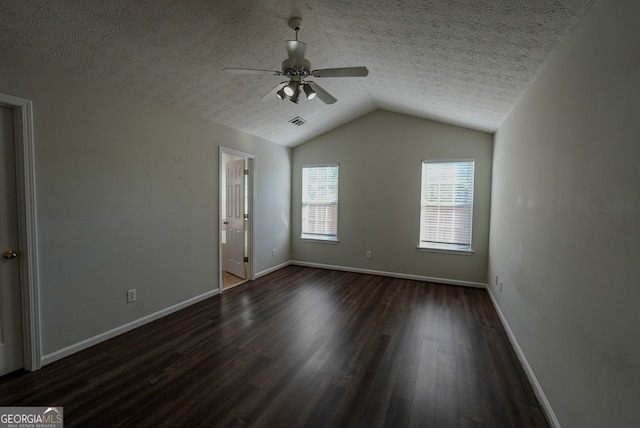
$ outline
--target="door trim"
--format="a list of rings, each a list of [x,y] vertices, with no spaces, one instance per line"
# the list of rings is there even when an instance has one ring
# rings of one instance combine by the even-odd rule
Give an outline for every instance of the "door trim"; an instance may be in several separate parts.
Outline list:
[[[16,173],[18,216],[19,221],[18,228],[20,247],[20,268],[22,303],[24,368],[29,371],[34,371],[42,368],[41,351],[38,259],[36,202],[35,165],[33,121],[33,110],[32,101],[5,94],[0,93],[0,104],[13,109],[15,120],[15,133]]]
[[[249,259],[247,273],[247,280],[255,280],[255,243],[254,245],[256,231],[255,226],[255,214],[254,216],[257,197],[256,192],[256,155],[225,147],[219,145],[219,163],[218,188],[219,192],[218,203],[218,207],[221,206],[220,202],[224,191],[221,187],[222,179],[222,174],[226,172],[223,163],[223,153],[229,155],[248,159],[249,182],[248,180],[248,222],[247,226],[248,234],[248,255]],[[218,269],[219,293],[223,293],[223,285],[222,274],[223,270],[222,249],[222,240],[220,234],[223,225],[221,209],[218,209]]]

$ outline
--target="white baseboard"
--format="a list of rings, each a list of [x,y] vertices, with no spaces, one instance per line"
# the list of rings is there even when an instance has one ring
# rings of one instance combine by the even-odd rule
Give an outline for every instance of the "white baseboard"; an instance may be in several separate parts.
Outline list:
[[[468,281],[433,277],[418,275],[381,271],[333,265],[315,263],[299,261],[291,261],[290,264],[300,266],[310,267],[334,270],[383,276],[397,278],[414,280],[437,283],[470,287],[479,288],[487,288],[487,284]]]
[[[160,318],[218,294],[220,290],[216,289],[171,306],[133,321],[103,333],[97,335],[61,349],[57,351],[42,356],[41,362],[42,366],[53,362],[92,346]]]
[[[542,406],[542,409],[548,421],[553,428],[562,428],[545,394],[525,356],[515,336],[501,310],[489,286],[487,290],[495,309],[506,332],[513,349],[525,372],[533,388],[535,394]]]
[[[286,262],[267,269],[259,272],[255,274],[255,279],[257,279],[270,273],[274,272],[290,265],[292,261],[288,261]]]

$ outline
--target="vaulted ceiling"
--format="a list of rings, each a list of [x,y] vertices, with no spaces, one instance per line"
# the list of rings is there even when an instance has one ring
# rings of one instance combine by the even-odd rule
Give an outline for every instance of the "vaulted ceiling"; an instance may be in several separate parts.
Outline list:
[[[375,109],[380,108],[491,132],[495,131],[580,19],[592,0],[285,0],[172,0],[0,0],[0,47],[28,56],[106,83],[286,146],[294,146]],[[280,64],[286,57],[285,41],[296,37],[286,22],[295,15],[304,18],[298,39],[307,43],[306,58],[312,62],[312,68],[367,66],[369,77],[313,79],[339,101],[329,106],[316,99],[303,99],[297,104],[271,96],[264,98],[283,78],[275,76],[230,75],[221,71],[225,66],[280,70]],[[298,116],[307,122],[299,127],[287,121]]]

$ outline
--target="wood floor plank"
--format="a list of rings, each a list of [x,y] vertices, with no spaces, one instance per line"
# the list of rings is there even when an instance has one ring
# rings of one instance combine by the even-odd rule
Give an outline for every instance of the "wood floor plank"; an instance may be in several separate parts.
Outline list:
[[[34,373],[19,371],[0,378],[0,406],[63,406],[66,427],[107,426],[194,426],[248,427],[271,426],[309,427],[379,426],[446,427],[548,427],[547,422],[485,290],[362,274],[289,266],[213,297],[53,363]]]
[[[327,388],[309,416],[303,426],[306,428],[318,428],[331,426],[345,394],[345,389],[331,384],[326,387]]]
[[[362,369],[358,373],[339,409],[336,419],[338,427],[356,425],[359,420],[363,417],[366,405],[388,349],[391,337],[382,333],[378,338],[369,359],[365,362],[363,361]]]
[[[437,367],[438,343],[428,340],[421,340],[420,357],[414,394],[412,398],[412,405],[409,426],[414,427],[435,426],[436,382],[437,384]]]
[[[386,412],[383,426],[389,428],[404,427],[408,427],[411,409],[411,404],[409,400],[403,399],[397,396],[392,395]]]
[[[331,356],[328,352],[318,349],[290,380],[256,421],[255,426],[260,427],[270,427],[279,425],[290,426],[292,421],[295,417],[305,417],[312,409],[312,404],[316,402],[319,398],[314,395],[318,388],[322,383],[326,387],[331,382],[326,382],[326,375],[316,376],[324,364]],[[292,409],[297,409],[294,416]]]
[[[445,352],[439,351],[437,358],[436,406],[436,426],[441,427],[459,427],[460,423],[460,413],[457,384],[457,370],[455,356]]]
[[[477,365],[471,342],[471,338],[476,332],[465,326],[460,326],[456,331],[456,356],[457,378],[458,395],[460,407],[461,417],[481,424],[489,422],[487,415],[486,409],[482,401],[483,397],[480,388],[480,376]]]

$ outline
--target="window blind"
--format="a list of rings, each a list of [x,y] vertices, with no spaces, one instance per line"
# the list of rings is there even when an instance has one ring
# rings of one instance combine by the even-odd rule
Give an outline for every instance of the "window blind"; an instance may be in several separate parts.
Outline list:
[[[475,161],[423,162],[422,171],[421,215],[420,234],[420,247],[452,250],[471,251],[473,204],[474,168]]]
[[[338,181],[339,173],[337,164],[327,166],[303,166],[302,183],[302,238],[337,240],[338,188]]]

